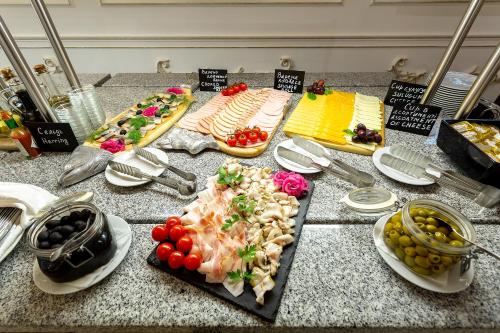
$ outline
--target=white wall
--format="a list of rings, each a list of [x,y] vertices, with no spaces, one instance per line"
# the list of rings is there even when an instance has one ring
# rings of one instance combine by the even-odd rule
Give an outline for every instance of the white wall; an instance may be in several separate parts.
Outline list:
[[[49,0],[61,4],[50,6],[50,11],[78,72],[156,72],[156,59],[170,58],[170,72],[193,72],[199,67],[227,67],[231,72],[241,67],[247,72],[270,71],[279,66],[281,56],[290,56],[296,68],[312,71],[385,71],[399,57],[409,58],[403,71],[420,73],[433,70],[467,5],[467,1],[407,0],[270,0],[270,2],[292,2],[296,3],[255,4],[269,0],[147,0]],[[464,46],[454,64],[453,69],[465,71],[479,70],[500,39],[500,1],[494,0],[485,4]],[[39,62],[41,57],[52,55],[41,26],[27,0],[0,0],[0,13],[17,39],[30,63]],[[488,94],[496,95],[500,89],[497,84]],[[167,4],[170,2],[198,2],[198,4]],[[0,65],[8,62],[2,52],[0,56]],[[229,2],[233,4],[214,4],[214,2]],[[14,2],[26,5],[8,5]]]

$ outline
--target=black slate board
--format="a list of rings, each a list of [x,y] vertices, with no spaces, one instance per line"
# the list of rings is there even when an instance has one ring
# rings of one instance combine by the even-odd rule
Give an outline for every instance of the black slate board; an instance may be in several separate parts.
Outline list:
[[[251,286],[246,282],[243,294],[238,297],[234,297],[226,290],[222,284],[213,284],[205,282],[205,275],[195,272],[188,271],[184,269],[172,270],[169,268],[167,263],[160,262],[156,256],[156,246],[147,259],[148,263],[180,279],[212,294],[220,298],[230,302],[270,322],[274,322],[276,318],[280,303],[291,267],[295,253],[309,206],[314,188],[314,183],[309,180],[309,191],[307,195],[299,200],[300,204],[298,214],[294,218],[296,222],[295,229],[295,241],[284,249],[281,256],[280,265],[277,275],[274,277],[275,287],[270,291],[266,292],[265,297],[265,303],[262,307],[255,302],[255,295]]]

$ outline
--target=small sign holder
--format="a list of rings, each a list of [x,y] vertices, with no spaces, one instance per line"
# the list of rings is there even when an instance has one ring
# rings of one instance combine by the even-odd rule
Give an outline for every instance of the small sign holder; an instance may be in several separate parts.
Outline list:
[[[79,144],[69,123],[38,122],[26,122],[24,125],[29,129],[34,139],[41,151],[60,152],[72,152]]]
[[[228,75],[227,70],[217,69],[199,69],[199,87],[200,91],[219,92],[227,88],[228,84]]]
[[[276,69],[274,77],[274,89],[279,90],[285,91],[291,93],[298,93],[302,94],[303,90],[305,74],[305,71],[301,71],[287,70]]]
[[[394,106],[390,116],[386,124],[386,128],[425,136],[429,135],[441,111],[440,107],[429,105],[406,103],[407,104]]]
[[[427,87],[424,85],[417,84],[394,80],[392,80],[388,91],[384,100],[384,104],[391,106],[394,106],[409,103],[418,103],[421,99],[424,94]]]

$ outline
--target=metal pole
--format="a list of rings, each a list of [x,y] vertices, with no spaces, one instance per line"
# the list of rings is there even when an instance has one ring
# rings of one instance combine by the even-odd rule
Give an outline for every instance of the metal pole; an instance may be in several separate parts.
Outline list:
[[[469,5],[448,46],[421,100],[420,104],[426,104],[431,101],[454,60],[461,46],[477,16],[485,0],[472,0]]]
[[[461,105],[454,117],[455,120],[468,117],[467,116],[471,113],[477,102],[489,84],[493,79],[499,70],[500,68],[500,42],[493,53],[489,59],[481,72],[474,82],[472,86]]]
[[[44,93],[30,69],[24,57],[18,47],[3,19],[0,14],[0,43],[5,53],[21,80],[24,84],[28,93],[32,99],[39,112],[46,122],[56,121],[51,108],[46,98]]]
[[[46,6],[43,0],[31,0],[33,8],[34,8],[38,16],[50,42],[69,83],[72,88],[80,88],[81,84],[78,78],[67,53],[57,31]]]

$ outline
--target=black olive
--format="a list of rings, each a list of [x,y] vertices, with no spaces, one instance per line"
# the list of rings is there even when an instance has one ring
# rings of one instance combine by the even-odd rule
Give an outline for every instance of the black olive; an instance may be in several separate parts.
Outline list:
[[[92,215],[88,218],[90,219],[88,220],[90,225],[92,225],[94,223],[96,215],[95,217],[95,214],[90,214]]]
[[[97,246],[102,249],[106,247],[109,241],[109,236],[107,232],[103,232],[99,237],[96,243]]]
[[[43,249],[48,249],[52,246],[51,245],[48,241],[43,241],[38,243],[38,248]]]
[[[40,232],[37,237],[37,239],[40,243],[41,242],[48,240],[50,234],[48,230],[43,230],[45,231]]]
[[[68,236],[69,235],[75,231],[75,227],[70,225],[64,225],[66,226],[62,226],[59,232],[60,233],[64,236]]]
[[[121,135],[123,135],[127,134],[127,131],[124,129],[123,128],[120,132]]]
[[[45,227],[48,229],[54,229],[56,227],[60,225],[60,221],[58,220],[52,220],[47,222],[46,221]]]
[[[156,111],[155,113],[155,117],[161,117],[162,116],[162,112],[160,111]]]
[[[157,102],[161,102],[162,100],[162,98],[157,98],[156,100]]]
[[[49,239],[52,244],[55,244],[61,242],[63,239],[64,238],[62,234],[56,231],[55,231],[50,234]]]
[[[136,108],[141,108],[142,106],[141,102],[140,104],[139,102],[136,106],[138,107]]]
[[[170,108],[169,105],[165,105],[163,108],[167,110],[171,109]]]
[[[72,223],[73,221],[71,217],[69,216],[63,216],[60,220],[60,225],[68,225]]]
[[[71,211],[70,218],[72,222],[74,222],[82,219],[82,216],[81,212],[77,211],[73,211],[72,213]]]
[[[86,227],[87,223],[83,221],[76,221],[74,225],[76,230],[79,231],[83,231]]]
[[[136,113],[136,115],[140,115],[144,112],[141,110],[137,110]]]
[[[57,244],[53,244],[49,247],[52,249],[58,248],[62,246],[62,244],[56,243]]]
[[[127,122],[127,119],[121,119],[123,120],[119,120],[117,123],[117,125],[121,127],[123,125]]]
[[[85,209],[81,211],[82,216],[83,220],[86,220],[91,214],[91,210],[87,209]]]

